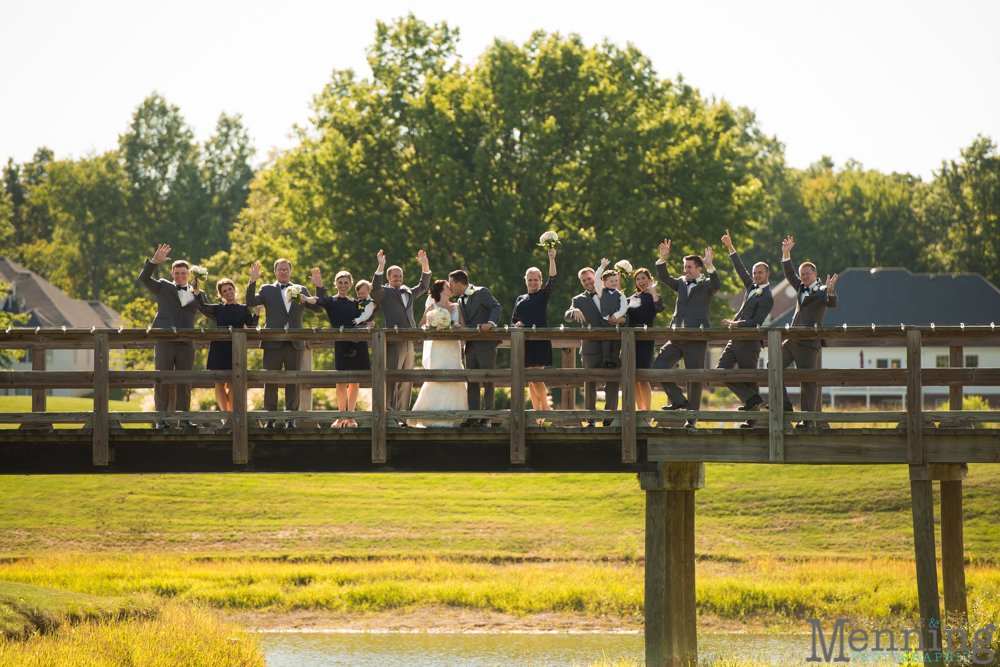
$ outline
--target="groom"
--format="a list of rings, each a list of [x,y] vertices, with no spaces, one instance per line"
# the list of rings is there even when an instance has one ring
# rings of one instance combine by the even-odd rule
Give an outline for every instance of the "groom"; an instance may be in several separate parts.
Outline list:
[[[500,318],[502,309],[499,303],[486,287],[470,285],[467,273],[461,270],[454,270],[449,275],[449,284],[453,293],[459,296],[459,303],[464,321],[468,327],[476,327],[484,333],[496,326]],[[467,369],[494,369],[496,364],[498,341],[479,341],[468,339],[465,348]],[[480,410],[480,383],[471,381],[467,383],[469,410]],[[484,409],[495,410],[495,384],[487,381],[484,385]],[[490,427],[490,419],[468,419],[460,425],[464,427]]]

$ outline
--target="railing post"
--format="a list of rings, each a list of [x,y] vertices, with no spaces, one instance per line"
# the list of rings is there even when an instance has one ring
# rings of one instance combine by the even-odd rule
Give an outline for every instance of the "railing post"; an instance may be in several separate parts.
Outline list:
[[[96,332],[94,336],[94,378],[93,382],[94,392],[93,427],[93,465],[107,465],[109,457],[109,351],[108,333],[104,332]]]
[[[938,591],[937,566],[935,551],[935,534],[933,512],[933,485],[926,465],[910,465],[911,495],[916,570],[918,591],[918,608],[923,621],[921,629],[921,644],[925,647],[941,646],[942,627]],[[932,663],[931,656],[933,651],[924,651],[924,664]],[[937,631],[933,630],[932,621],[939,623]],[[907,333],[917,333],[919,343],[919,331]],[[938,637],[936,642],[932,634]],[[917,427],[921,427],[918,420]]]
[[[33,389],[32,393],[31,412],[46,412],[46,389]],[[47,350],[36,348],[31,350],[32,358],[32,371],[43,371],[47,370],[46,363]]]
[[[233,431],[233,463],[238,464],[244,464],[249,462],[248,447],[248,434],[247,381],[247,340],[246,331],[242,329],[232,329],[232,374],[233,388],[232,392],[233,406],[233,413],[231,420]]]
[[[949,409],[953,411],[959,411],[963,409],[963,401],[964,387],[960,386],[949,386]],[[955,368],[964,368],[964,350],[963,346],[950,346],[949,352],[950,360],[950,367]]]
[[[777,328],[768,329],[768,362],[769,442],[770,462],[784,462],[784,453],[783,376],[782,347],[782,331]]]
[[[907,334],[907,365],[906,369],[907,387],[907,392],[906,396],[908,461],[910,465],[922,464],[922,388],[921,331],[916,329],[908,329]]]
[[[387,459],[386,430],[386,376],[387,372],[386,343],[385,331],[379,330],[373,330],[371,368],[372,366],[372,447],[371,454],[373,463],[385,463]]]
[[[627,463],[635,463],[637,458],[636,447],[635,390],[635,368],[636,362],[635,331],[631,329],[626,329],[621,332],[621,389],[622,403],[621,407],[622,435],[622,462]]]
[[[525,385],[525,341],[523,329],[512,328],[510,332],[511,336],[511,384],[510,459],[511,463],[525,463],[525,399],[524,395]]]
[[[562,390],[562,397],[561,406],[563,410],[576,410],[576,400],[575,387],[564,387]],[[568,347],[570,348],[562,348],[562,369],[571,369],[576,367],[576,348]]]

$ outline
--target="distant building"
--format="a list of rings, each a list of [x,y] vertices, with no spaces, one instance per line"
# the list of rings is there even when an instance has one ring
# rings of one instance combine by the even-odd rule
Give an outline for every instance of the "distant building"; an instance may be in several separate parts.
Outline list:
[[[122,317],[115,311],[99,301],[77,301],[37,274],[5,257],[0,257],[0,281],[13,285],[12,289],[0,305],[0,310],[28,316],[28,321],[17,326],[33,328],[83,327],[113,328],[122,325]],[[69,371],[93,369],[93,350],[47,350],[46,370]],[[49,395],[66,396],[78,396],[92,393],[85,389],[49,389]],[[32,365],[31,349],[23,360],[14,364],[14,370],[30,370]],[[5,394],[31,394],[30,390],[16,390],[4,389]]]
[[[978,274],[915,274],[904,268],[867,269],[849,268],[841,272],[835,289],[840,299],[838,307],[827,310],[823,326],[915,325],[926,326],[933,324],[944,326],[1000,324],[1000,289]],[[906,368],[906,347],[825,347],[822,352],[822,365],[826,368]],[[903,406],[904,387],[823,387],[824,403],[836,405],[851,403],[890,408]],[[791,322],[795,306],[795,290],[784,280],[773,287],[776,305],[770,326],[783,326]],[[1000,367],[1000,347],[966,347],[963,351],[965,367]],[[949,348],[923,347],[922,363],[923,368],[949,367]],[[947,408],[948,387],[924,387],[924,403],[928,406]],[[964,387],[965,395],[981,395],[995,406],[1000,406],[1000,387]],[[779,310],[779,296],[785,305]],[[796,393],[798,389],[790,388],[789,393]]]

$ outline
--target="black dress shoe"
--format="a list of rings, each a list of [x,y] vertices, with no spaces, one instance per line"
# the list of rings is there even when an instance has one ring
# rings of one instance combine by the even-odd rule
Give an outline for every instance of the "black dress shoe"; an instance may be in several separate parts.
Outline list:
[[[606,427],[610,427],[612,423],[612,420],[603,420],[602,422],[602,426]]]
[[[757,420],[747,420],[739,425],[739,428],[744,429],[751,429],[756,427]]]
[[[479,422],[478,426],[486,428],[490,428],[492,425],[490,420],[488,419],[483,419]]]
[[[738,408],[739,411],[752,411],[757,410],[758,406],[761,406],[764,402],[760,394],[750,397],[744,405]]]
[[[285,428],[288,429],[296,428],[296,425],[295,420],[286,420],[285,424]]]
[[[679,410],[685,410],[689,409],[689,402],[683,403],[672,403],[660,409],[670,411]]]
[[[477,420],[467,419],[469,420],[463,421],[460,425],[460,427],[466,428],[475,426],[479,425]]]
[[[263,428],[267,429],[271,429],[274,428],[275,421],[270,419],[266,420],[263,425]]]
[[[189,420],[180,420],[178,423],[178,427],[183,429],[186,428],[197,428],[196,424]]]
[[[795,428],[800,429],[813,428],[817,425],[815,421],[808,420],[806,421],[801,421],[796,424]]]
[[[684,428],[690,428],[692,429],[697,428],[696,424],[697,424],[696,420],[687,420],[684,424]]]
[[[596,421],[594,420],[587,420],[585,426],[588,427],[596,427]]]
[[[155,430],[156,429],[166,429],[170,427],[168,423],[165,421],[156,421],[154,425]]]

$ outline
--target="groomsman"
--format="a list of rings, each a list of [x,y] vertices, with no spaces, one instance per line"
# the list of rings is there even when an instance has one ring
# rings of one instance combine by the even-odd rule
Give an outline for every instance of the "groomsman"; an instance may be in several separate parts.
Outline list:
[[[280,258],[274,262],[275,282],[256,289],[256,282],[262,274],[260,262],[255,262],[251,269],[250,279],[246,292],[247,305],[252,308],[262,304],[266,314],[265,329],[301,329],[303,312],[307,308],[316,312],[324,312],[322,307],[302,302],[294,303],[288,295],[292,265],[288,259]],[[263,366],[265,370],[279,370],[296,371],[301,369],[302,352],[306,349],[303,341],[264,341],[260,343],[263,350]],[[264,389],[264,411],[277,411],[278,384],[266,383]],[[299,407],[299,393],[297,384],[285,384],[285,411],[297,411]],[[312,269],[312,280],[317,289],[317,296],[325,296],[326,292],[318,269]],[[263,428],[274,428],[275,419],[266,419]],[[285,421],[285,428],[296,428],[295,419]],[[306,286],[301,286],[301,296],[311,297]]]
[[[496,326],[501,316],[502,308],[487,287],[470,285],[467,273],[461,270],[454,270],[449,275],[449,284],[454,294],[459,295],[459,305],[467,327],[477,327],[480,331],[485,332]],[[495,369],[498,341],[477,341],[469,338],[465,345],[466,369]],[[480,410],[480,383],[469,381],[467,385],[469,410]],[[488,382],[483,384],[483,410],[495,410],[495,383]],[[479,420],[469,419],[462,423],[461,427],[490,427],[490,419]]]
[[[170,245],[160,244],[151,259],[147,260],[139,276],[140,281],[157,299],[157,312],[151,328],[162,329],[192,329],[198,310],[199,299],[192,293],[189,283],[189,264],[183,260],[174,261],[171,268],[172,281],[152,278],[157,265],[164,261],[169,261]],[[195,353],[193,341],[159,341],[154,344],[154,370],[193,370]],[[173,385],[158,383],[154,387],[154,405],[157,412],[167,412],[171,386],[176,386],[177,397],[176,404],[177,411],[190,411],[191,384]],[[196,424],[188,420],[180,420],[177,425],[181,428],[195,428]],[[155,422],[155,428],[164,429],[170,426],[165,420]]]
[[[387,272],[384,268],[386,260],[382,249],[377,254],[378,266],[373,279],[372,297],[381,307],[386,328],[416,328],[416,321],[413,314],[414,301],[429,289],[431,278],[428,258],[423,250],[418,251],[417,260],[422,266],[421,282],[411,288],[403,285],[403,269],[397,265],[390,266]],[[410,341],[395,341],[386,343],[386,360],[388,370],[414,369],[414,343]],[[409,410],[412,382],[386,383],[386,401],[388,410],[402,411]],[[405,427],[405,420],[399,420],[399,425]]]
[[[659,246],[660,258],[656,263],[658,281],[676,291],[678,295],[671,325],[683,328],[710,327],[709,312],[711,301],[721,288],[721,282],[713,265],[713,252],[711,247],[705,249],[705,256],[689,255],[684,257],[684,277],[679,279],[670,276],[665,264],[672,243],[666,239]],[[661,349],[653,364],[653,369],[671,369],[683,358],[686,369],[704,368],[706,364],[707,345],[706,341],[668,341]],[[699,410],[701,402],[702,382],[688,382],[688,398],[685,397],[679,385],[672,382],[661,383],[671,402],[664,410]],[[685,423],[685,428],[696,428],[696,420],[689,419]],[[702,275],[702,269],[707,270],[708,277]]]
[[[827,308],[835,308],[838,304],[838,298],[834,290],[838,275],[828,276],[825,285],[819,280],[816,266],[810,262],[801,263],[797,274],[790,259],[790,251],[794,245],[793,237],[789,236],[782,242],[782,267],[789,284],[798,292],[795,311],[791,325],[795,327],[823,326],[823,321]],[[783,367],[787,368],[794,360],[797,368],[817,368],[821,352],[822,340],[784,340],[782,346]],[[820,411],[818,384],[802,382],[800,390],[800,410],[805,411]],[[792,407],[787,388],[783,386],[783,409],[791,413]],[[815,421],[808,420],[797,423],[796,428],[810,428],[816,426]]]
[[[619,296],[611,294],[609,290],[604,290],[600,297],[596,293],[594,268],[585,267],[578,272],[578,277],[585,291],[572,298],[571,306],[564,314],[565,321],[569,322],[573,321],[594,327],[615,327],[608,319],[602,316],[602,309],[608,312],[613,312],[618,309]],[[584,340],[582,344],[581,355],[584,368],[605,368],[601,341],[593,340]],[[605,410],[616,410],[618,405],[619,382],[606,382],[605,387]],[[585,410],[592,411],[596,409],[597,382],[585,382]],[[596,427],[596,420],[587,420],[587,427]],[[612,421],[603,419],[603,426],[609,426]],[[619,324],[625,322],[624,317]]]
[[[745,288],[742,304],[732,319],[722,319],[723,327],[758,327],[763,325],[773,307],[773,297],[769,282],[769,266],[763,262],[754,263],[751,277],[734,248],[728,230],[721,240],[728,250],[731,262]],[[756,369],[761,349],[761,340],[730,340],[724,349],[716,368],[721,369]],[[755,383],[742,383],[728,382],[724,384],[745,404],[738,409],[748,411],[757,410],[764,402],[759,393],[759,385]],[[757,420],[749,419],[741,424],[741,428],[754,428]]]

